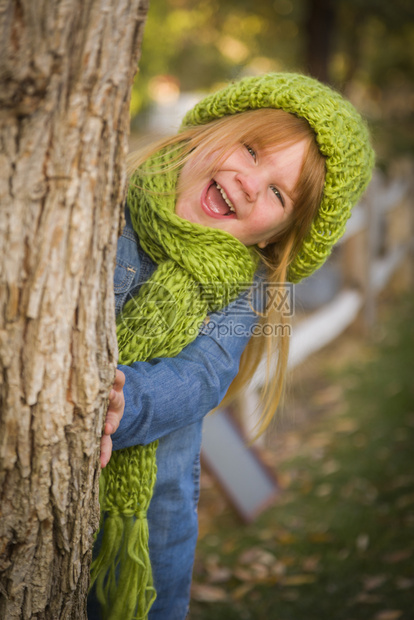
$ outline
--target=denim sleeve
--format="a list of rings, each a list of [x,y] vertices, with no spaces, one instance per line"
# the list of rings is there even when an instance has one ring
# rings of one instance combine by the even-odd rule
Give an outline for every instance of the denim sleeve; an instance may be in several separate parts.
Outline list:
[[[140,444],[147,444],[187,425],[200,420],[211,410],[219,404],[238,371],[241,354],[255,330],[258,319],[257,313],[251,306],[257,307],[245,293],[223,311],[212,315],[195,340],[185,348],[174,358],[156,358],[148,362],[137,362],[129,366],[117,366],[125,373],[126,379],[124,391],[126,404],[125,411],[119,429],[112,437],[115,450]]]

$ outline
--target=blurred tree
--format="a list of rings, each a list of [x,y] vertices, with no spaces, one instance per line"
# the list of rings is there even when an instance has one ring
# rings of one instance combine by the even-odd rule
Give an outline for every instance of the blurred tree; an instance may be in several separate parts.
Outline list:
[[[155,76],[174,76],[180,91],[203,91],[212,89],[222,82],[237,78],[246,73],[260,73],[265,71],[287,69],[293,70],[300,68],[301,48],[299,38],[300,24],[303,20],[304,0],[278,0],[254,4],[249,0],[200,0],[196,2],[189,0],[152,0],[143,46],[142,61],[135,83],[132,106],[133,114],[161,94],[157,91],[157,82],[152,81]]]
[[[125,186],[124,158],[127,150],[130,90],[137,63],[146,8],[146,0],[50,0],[46,2],[6,0],[1,3],[0,20],[0,146],[0,192],[2,213],[0,231],[0,475],[1,500],[0,541],[0,617],[4,619],[85,620],[93,533],[98,524],[99,445],[109,389],[114,377],[117,358],[112,286],[115,250]]]
[[[326,83],[330,81],[330,63],[332,56],[336,25],[336,13],[338,6],[338,2],[334,0],[308,0],[307,11],[308,15],[305,23],[306,49],[305,67],[309,74]]]
[[[342,0],[338,4],[336,39],[334,52],[330,62],[330,72],[335,84],[344,91],[370,119],[375,135],[379,161],[385,165],[393,160],[394,156],[403,153],[414,155],[414,6],[410,0],[395,0],[392,4],[386,0]]]
[[[414,107],[414,7],[411,0],[323,0],[274,0],[270,2],[255,2],[244,0],[152,0],[144,42],[141,70],[134,85],[132,115],[153,101],[173,100],[186,91],[208,91],[226,81],[248,74],[277,70],[299,70],[308,72],[342,90],[372,119],[385,127],[394,123],[396,118],[409,123]],[[399,134],[397,149],[414,149],[410,132],[405,129]],[[391,130],[388,135],[394,142],[397,135]]]
[[[345,84],[351,81],[357,73],[365,73],[372,83],[384,87],[389,76],[388,70],[401,69],[411,82],[414,78],[414,5],[408,0],[395,0],[392,4],[385,0],[342,0],[338,5],[338,24],[336,48],[336,53],[343,55],[341,67],[337,65],[334,70],[338,80]]]

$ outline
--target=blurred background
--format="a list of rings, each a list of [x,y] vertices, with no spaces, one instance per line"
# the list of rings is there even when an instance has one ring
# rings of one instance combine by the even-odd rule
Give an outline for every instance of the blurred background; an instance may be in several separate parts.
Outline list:
[[[399,620],[414,620],[414,475],[412,465],[412,446],[414,439],[414,297],[413,292],[414,182],[414,3],[408,0],[151,0],[138,73],[135,80],[131,106],[131,149],[141,142],[175,132],[184,114],[201,96],[240,76],[287,70],[308,73],[340,90],[365,115],[371,130],[378,161],[372,184],[347,225],[347,233],[324,267],[304,283],[296,286],[289,387],[284,407],[267,436],[253,452],[246,444],[261,387],[260,372],[249,392],[232,413],[237,419],[238,439],[230,422],[228,428],[215,426],[215,416],[206,417],[199,515],[200,528],[191,605],[191,620]],[[208,467],[211,446],[226,432],[226,448],[214,454],[215,471]],[[227,477],[226,461],[238,464],[233,474]],[[257,501],[250,489],[262,489],[266,496]]]
[[[414,152],[414,4],[409,0],[312,0],[151,0],[139,68],[134,85],[131,110],[133,132],[153,130],[167,132],[173,130],[182,115],[182,110],[192,105],[195,97],[215,89],[230,80],[253,74],[282,70],[306,72],[336,87],[348,97],[369,120],[374,136],[379,166],[386,168],[394,158]]]

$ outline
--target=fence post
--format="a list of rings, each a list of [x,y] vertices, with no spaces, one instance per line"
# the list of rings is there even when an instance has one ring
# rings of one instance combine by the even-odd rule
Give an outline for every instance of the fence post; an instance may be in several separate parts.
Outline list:
[[[363,310],[363,325],[365,333],[369,335],[373,327],[376,317],[376,303],[373,279],[373,265],[377,254],[379,221],[380,216],[375,198],[378,194],[378,183],[374,182],[367,193],[365,204],[367,220],[366,232],[365,236],[366,242],[366,246],[364,270],[364,284],[363,295],[364,299]]]

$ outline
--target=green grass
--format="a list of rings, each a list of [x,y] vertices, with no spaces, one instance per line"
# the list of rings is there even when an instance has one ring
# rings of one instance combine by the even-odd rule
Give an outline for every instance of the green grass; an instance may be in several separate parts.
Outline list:
[[[278,501],[251,525],[242,525],[228,508],[219,509],[203,526],[197,552],[190,620],[325,620],[414,620],[414,298],[408,298],[394,305],[392,317],[377,326],[374,345],[358,345],[360,356],[351,364],[331,363],[337,356],[336,347],[321,367],[324,374],[325,404],[312,402],[312,381],[303,389],[310,408],[319,413],[285,438],[294,437],[297,446],[284,458],[275,457],[276,470],[285,488]],[[329,386],[337,386],[336,399],[329,398]],[[220,505],[220,495],[211,491]]]

